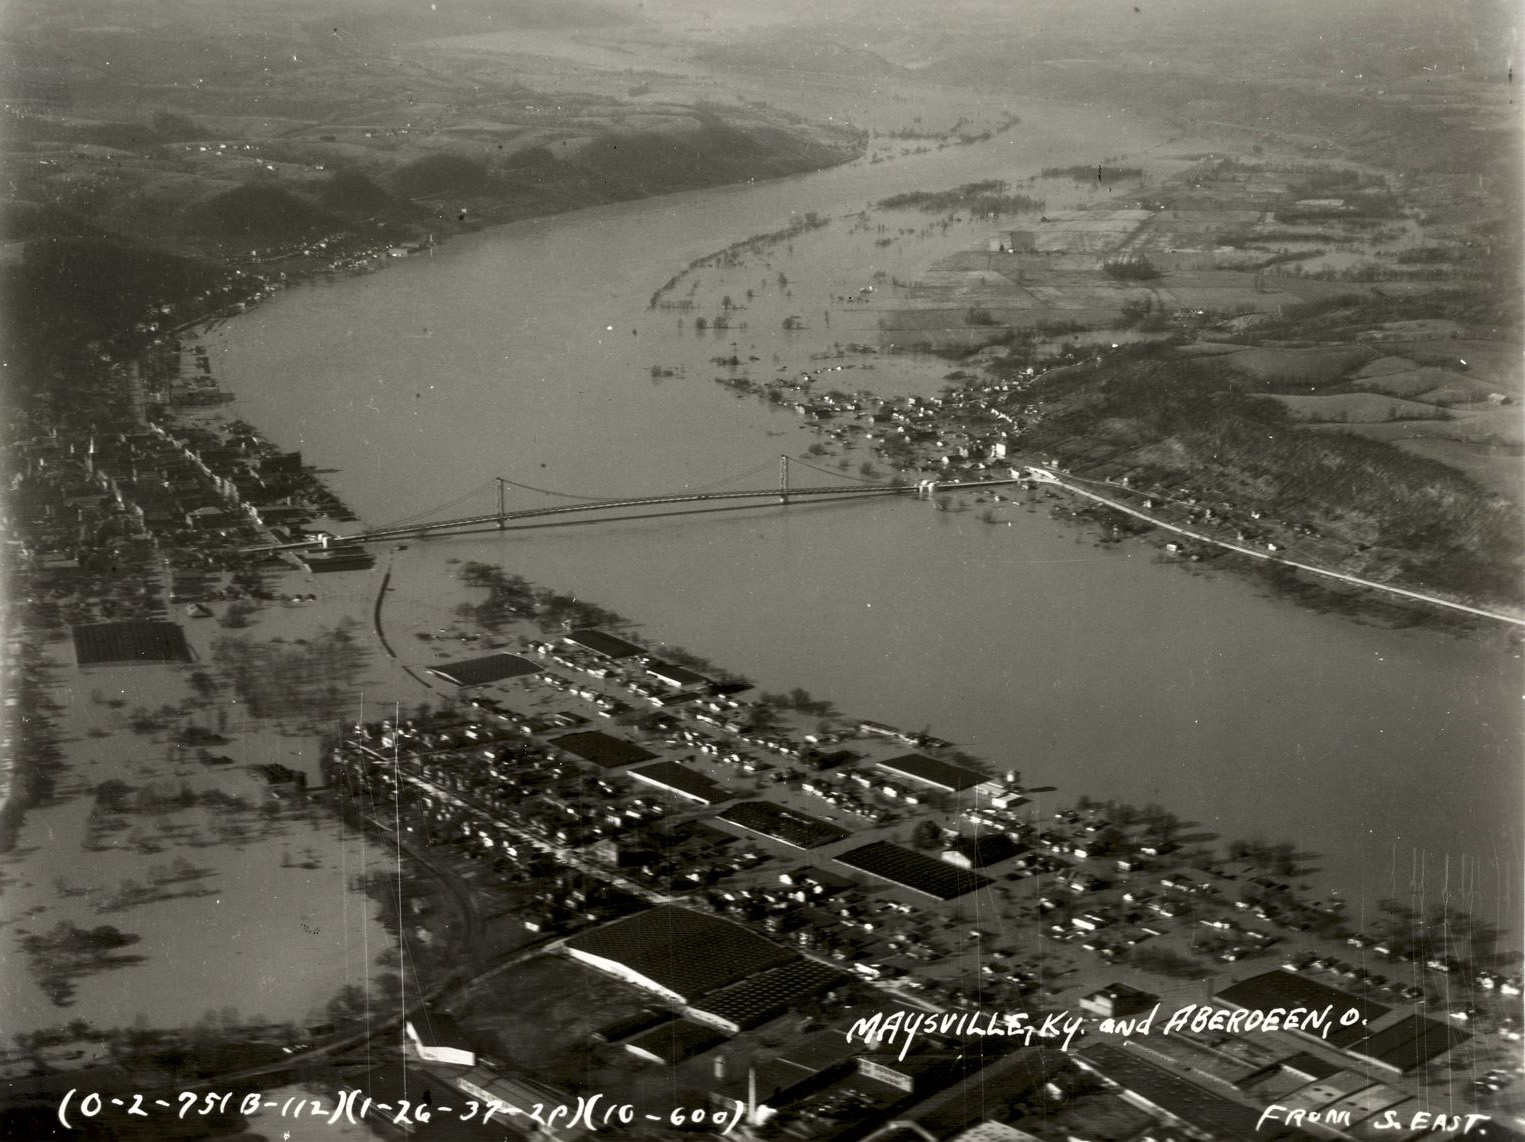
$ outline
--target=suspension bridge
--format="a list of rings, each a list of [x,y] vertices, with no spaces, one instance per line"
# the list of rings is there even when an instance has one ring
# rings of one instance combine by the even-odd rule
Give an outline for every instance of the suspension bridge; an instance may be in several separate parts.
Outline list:
[[[1273,554],[1276,549],[1261,550],[1165,520],[1093,488],[1107,485],[1108,481],[1085,480],[1041,466],[1011,467],[1009,476],[975,480],[880,482],[831,471],[785,455],[779,457],[777,484],[770,487],[726,490],[715,485],[666,494],[611,498],[581,496],[540,488],[497,477],[449,503],[401,521],[347,535],[319,534],[291,543],[273,543],[247,549],[251,552],[316,551],[463,533],[563,525],[567,522],[591,523],[629,521],[643,517],[608,513],[634,508],[710,504],[706,511],[721,511],[761,505],[771,501],[783,504],[904,496],[924,498],[961,491],[976,491],[1018,484],[1057,487],[1203,544],[1259,561],[1371,591],[1525,628],[1525,617],[1369,579]],[[485,491],[494,482],[497,488],[496,512],[443,519],[424,518]],[[508,511],[508,488],[574,501]],[[832,485],[798,487],[790,484],[791,463],[848,482]],[[720,485],[748,477],[767,465],[723,479]]]
[[[715,505],[711,510],[757,506],[771,501],[782,505],[891,496],[929,498],[940,493],[989,488],[1021,482],[1016,475],[983,480],[898,482],[888,483],[858,479],[844,473],[828,471],[787,456],[779,457],[777,484],[766,488],[695,490],[643,496],[608,498],[575,496],[496,477],[497,505],[495,512],[442,519],[413,518],[347,535],[320,534],[291,543],[273,543],[254,549],[260,551],[310,551],[491,530],[502,530],[555,522],[558,517],[572,516],[585,523],[628,521],[633,516],[617,514],[620,510],[703,503]],[[510,511],[508,504],[509,488],[576,501]],[[791,482],[791,463],[849,482],[832,485],[794,486]]]

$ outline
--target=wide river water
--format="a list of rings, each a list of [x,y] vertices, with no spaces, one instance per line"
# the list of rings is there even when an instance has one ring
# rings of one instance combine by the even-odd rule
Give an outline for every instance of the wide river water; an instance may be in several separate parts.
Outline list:
[[[856,715],[932,731],[1056,794],[1159,802],[1213,834],[1288,840],[1317,855],[1318,882],[1368,909],[1382,896],[1452,901],[1514,931],[1519,909],[1522,796],[1520,664],[1495,640],[1373,628],[1266,597],[1248,580],[1162,565],[1144,544],[1107,548],[1043,513],[1003,507],[999,526],[908,500],[743,511],[416,543],[397,559],[397,574],[450,557],[485,560],[613,608],[642,624],[645,639],[681,644],[776,691],[800,685]],[[884,271],[911,274],[947,250],[981,243],[990,222],[878,245],[851,217],[885,195],[993,177],[1019,181],[1046,165],[1105,155],[1166,164],[1188,149],[1138,122],[1051,108],[988,143],[755,185],[678,195],[492,228],[366,277],[290,289],[209,334],[215,374],[240,397],[234,409],[283,446],[300,448],[369,524],[385,523],[478,491],[449,515],[492,511],[491,477],[593,496],[696,488],[735,476],[739,486],[768,486],[780,452],[800,455],[813,440],[793,412],[738,398],[715,382],[711,357],[735,345],[756,380],[801,369],[835,337],[884,343],[870,308],[828,307]],[[688,315],[647,308],[651,291],[693,259],[808,212],[832,216],[832,225],[726,271],[701,270],[672,293],[702,303]],[[889,356],[833,385],[884,392],[936,391],[947,365]],[[697,334],[691,317],[755,285],[743,328]],[[779,314],[803,314],[807,330],[783,332]],[[515,490],[512,507],[550,502]]]

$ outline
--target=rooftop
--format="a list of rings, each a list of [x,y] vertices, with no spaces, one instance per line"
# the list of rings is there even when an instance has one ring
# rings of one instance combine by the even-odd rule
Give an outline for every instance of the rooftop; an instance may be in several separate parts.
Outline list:
[[[552,739],[556,746],[604,768],[614,768],[654,759],[657,755],[625,740],[597,731],[583,731]]]
[[[719,818],[741,827],[801,849],[810,849],[842,839],[850,835],[849,830],[799,811],[787,808],[767,800],[742,801],[719,814]]]
[[[574,956],[621,975],[638,984],[691,1002],[738,981],[796,960],[797,954],[733,921],[673,905],[661,905],[569,938],[565,946]]]
[[[1330,1022],[1334,1024],[1340,1014],[1348,1008],[1360,1009],[1364,1018],[1351,1026],[1331,1026],[1326,1039],[1333,1046],[1344,1048],[1366,1035],[1366,1024],[1374,1022],[1389,1012],[1389,1008],[1299,975],[1280,970],[1273,970],[1240,981],[1219,992],[1217,998],[1232,1005],[1249,1010],[1269,1011],[1275,1008],[1304,1007],[1317,1010],[1329,1005],[1334,1007]]]
[[[1084,996],[1082,1001],[1107,1000],[1116,1007],[1131,1009],[1123,1011],[1114,1011],[1114,1014],[1125,1015],[1133,1011],[1144,1012],[1159,1000],[1158,995],[1116,981]]]
[[[507,678],[539,673],[541,668],[529,660],[513,654],[501,653],[431,668],[427,672],[459,687],[479,686]]]
[[[1340,1067],[1321,1058],[1305,1052],[1300,1052],[1281,1061],[1278,1065],[1312,1081],[1326,1079],[1339,1071]]]
[[[644,1008],[603,1026],[591,1033],[592,1037],[602,1042],[613,1043],[651,1029],[659,1025],[670,1021],[676,1017],[673,1013],[666,1011],[656,1011],[650,1008]]]
[[[578,629],[567,632],[566,640],[610,659],[618,659],[639,656],[647,652],[642,647],[613,635],[594,629]]]
[[[453,1047],[470,1049],[471,1043],[461,1026],[453,1016],[447,1013],[419,1009],[415,1016],[406,1021],[405,1026],[422,1045]]]
[[[817,1078],[817,1073],[782,1058],[775,1058],[723,1078],[714,1088],[715,1097],[743,1106],[754,1093],[759,1106],[780,1105],[792,1100],[797,1091]]]
[[[122,621],[74,626],[72,632],[77,662],[81,666],[128,663],[192,662],[193,655],[179,624],[165,621]]]
[[[1013,840],[1004,833],[991,832],[976,836],[961,836],[953,844],[949,851],[962,857],[973,867],[983,867],[1001,862],[1025,850],[1027,846]]]
[[[1351,1053],[1375,1061],[1402,1074],[1414,1070],[1469,1038],[1467,1033],[1459,1029],[1415,1014],[1374,1034],[1348,1048]]]
[[[632,776],[640,780],[677,793],[694,801],[707,805],[723,801],[734,795],[732,790],[702,774],[690,769],[675,761],[663,760],[630,771]]]
[[[626,1042],[625,1049],[644,1058],[667,1064],[676,1064],[703,1052],[724,1041],[724,1036],[712,1028],[686,1020],[678,1019],[658,1026]]]
[[[701,685],[709,681],[706,677],[686,667],[665,661],[655,660],[649,664],[646,672],[679,688]]]
[[[1258,1113],[1254,1109],[1211,1092],[1153,1064],[1132,1051],[1108,1044],[1097,1044],[1075,1054],[1077,1061],[1117,1083],[1135,1096],[1210,1136],[1230,1142],[1293,1137],[1291,1131],[1267,1124],[1266,1128],[1257,1132]]]
[[[710,994],[693,1007],[697,1014],[712,1016],[740,1030],[756,1027],[786,1012],[794,1002],[812,997],[847,981],[849,977],[834,967],[812,960],[800,958],[794,961],[744,979]],[[844,1041],[838,1035],[837,1040],[840,1045]]]
[[[953,791],[959,791],[973,787],[991,779],[985,774],[919,754],[913,753],[878,762],[879,767],[907,776],[927,784]]]
[[[994,883],[987,877],[955,866],[923,853],[884,841],[876,841],[839,855],[835,859],[848,866],[937,899],[948,900]]]

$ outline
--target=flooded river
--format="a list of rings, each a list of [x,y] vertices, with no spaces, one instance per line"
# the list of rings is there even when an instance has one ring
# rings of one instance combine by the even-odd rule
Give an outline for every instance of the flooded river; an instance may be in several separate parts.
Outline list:
[[[1217,835],[1288,839],[1318,856],[1319,881],[1369,908],[1383,895],[1444,899],[1515,927],[1522,809],[1519,665],[1495,643],[1370,628],[1264,597],[1246,580],[1161,565],[1143,544],[1105,550],[1042,511],[1002,506],[990,521],[898,500],[744,511],[415,543],[394,562],[400,585],[449,557],[486,560],[631,615],[648,640],[683,644],[775,691],[802,685],[845,711],[939,734],[1069,801],[1081,794],[1158,802]],[[818,439],[789,411],[737,396],[713,378],[740,374],[758,382],[820,366],[812,357],[848,340],[889,348],[885,306],[858,291],[915,270],[997,228],[986,219],[911,234],[928,216],[854,217],[885,195],[998,177],[1017,185],[1043,166],[1106,155],[1161,163],[1189,149],[1122,117],[1082,123],[1055,109],[1027,109],[1021,127],[983,144],[753,186],[687,194],[494,228],[356,280],[294,288],[210,334],[214,373],[241,398],[234,410],[310,463],[339,469],[330,482],[368,523],[382,524],[467,496],[445,515],[491,512],[493,477],[590,497],[770,484],[780,452],[797,456]],[[817,386],[935,393],[948,364],[880,352]],[[667,297],[693,301],[689,310],[648,308],[653,290],[692,261],[750,235],[779,230],[809,210],[833,219],[825,228],[682,278]],[[731,328],[696,332],[694,317],[724,312]],[[511,508],[553,502],[514,490]],[[739,371],[712,362],[735,352]]]

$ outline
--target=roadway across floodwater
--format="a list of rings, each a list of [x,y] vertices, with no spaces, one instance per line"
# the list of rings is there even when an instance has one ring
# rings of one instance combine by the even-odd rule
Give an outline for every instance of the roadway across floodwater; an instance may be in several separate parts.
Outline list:
[[[324,535],[293,543],[267,545],[257,551],[311,550],[477,531],[493,527],[505,530],[509,522],[571,514],[585,514],[625,508],[707,502],[776,500],[782,504],[819,499],[837,499],[911,494],[923,499],[937,493],[990,488],[1024,482],[1025,476],[985,480],[946,482],[924,481],[912,484],[832,486],[797,488],[780,487],[719,492],[700,492],[611,499],[495,513],[370,529],[356,534],[333,537]],[[625,520],[630,517],[616,516],[607,521]],[[754,505],[739,502],[737,507]]]
[[[495,513],[375,528],[351,535],[332,537],[325,535],[294,543],[269,545],[260,551],[309,550],[494,530],[508,530],[511,522],[577,514],[583,515],[626,508],[738,501],[729,507],[756,507],[759,501],[775,500],[781,504],[814,500],[906,495],[927,499],[939,493],[978,490],[1028,482],[1058,487],[1183,537],[1254,559],[1370,590],[1524,628],[1525,617],[1512,615],[1298,561],[1177,525],[1080,485],[1106,481],[1085,481],[1036,464],[1012,469],[1010,477],[967,481],[922,480],[915,483],[867,484],[789,488],[786,466],[779,486],[761,489],[697,492],[605,499],[506,512],[501,504]],[[611,516],[578,522],[627,522],[630,516]],[[708,510],[730,510],[725,505]]]
[[[1080,486],[1075,477],[1063,477],[1047,469],[1032,467],[1026,470],[1036,482],[1057,486],[1158,527],[1197,541],[1255,559],[1376,591],[1525,628],[1525,618],[1476,607],[1437,596],[1395,586],[1282,557],[1271,552],[1220,539],[1164,521],[1152,515]]]

